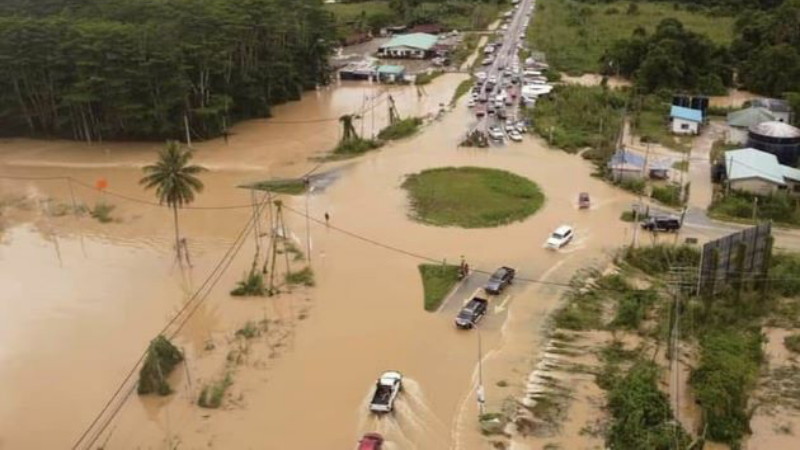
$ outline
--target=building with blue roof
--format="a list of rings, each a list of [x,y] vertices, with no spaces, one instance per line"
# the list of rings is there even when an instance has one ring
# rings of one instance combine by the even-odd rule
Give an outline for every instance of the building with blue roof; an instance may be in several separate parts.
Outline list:
[[[703,122],[703,110],[695,109],[674,105],[672,105],[670,111],[671,127],[673,134],[699,134],[701,126]]]

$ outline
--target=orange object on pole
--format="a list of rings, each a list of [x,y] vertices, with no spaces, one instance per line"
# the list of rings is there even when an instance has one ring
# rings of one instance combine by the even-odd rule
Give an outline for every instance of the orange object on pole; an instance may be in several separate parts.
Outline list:
[[[100,191],[102,191],[108,187],[108,181],[104,178],[100,178],[96,180],[95,184],[95,188]]]

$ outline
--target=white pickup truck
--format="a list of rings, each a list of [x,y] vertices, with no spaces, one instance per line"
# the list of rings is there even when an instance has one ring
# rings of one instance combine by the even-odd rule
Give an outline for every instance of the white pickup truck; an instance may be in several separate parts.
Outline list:
[[[402,373],[395,371],[386,371],[381,375],[376,383],[375,390],[369,406],[370,410],[375,413],[390,413],[393,409],[395,400],[402,388]]]

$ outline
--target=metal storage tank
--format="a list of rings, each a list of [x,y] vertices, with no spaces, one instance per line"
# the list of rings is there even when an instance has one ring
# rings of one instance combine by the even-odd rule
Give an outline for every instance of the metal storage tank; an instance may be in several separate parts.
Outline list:
[[[800,156],[800,129],[786,123],[777,121],[770,121],[753,125],[749,128],[748,135],[748,146],[756,149],[774,154],[778,159],[781,164],[796,167]]]

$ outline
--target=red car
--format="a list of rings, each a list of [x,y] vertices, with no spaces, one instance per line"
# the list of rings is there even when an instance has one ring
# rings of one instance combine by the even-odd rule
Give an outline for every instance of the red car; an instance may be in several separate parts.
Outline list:
[[[580,209],[586,209],[590,208],[591,204],[590,198],[588,193],[586,192],[580,192],[579,197],[578,203]]]
[[[381,450],[384,442],[384,438],[378,433],[366,433],[359,442],[358,450]]]

